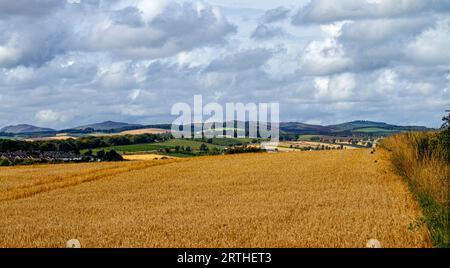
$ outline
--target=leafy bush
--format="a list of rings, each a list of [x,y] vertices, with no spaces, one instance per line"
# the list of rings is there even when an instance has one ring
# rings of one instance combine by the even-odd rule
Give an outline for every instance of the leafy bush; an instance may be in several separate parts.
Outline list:
[[[122,156],[114,150],[111,150],[107,152],[103,151],[105,150],[101,150],[97,152],[97,158],[101,160],[102,161],[122,161],[124,160]]]
[[[252,153],[261,152],[263,151],[261,148],[253,146],[243,146],[239,147],[234,147],[230,148],[225,151],[225,154],[233,154],[248,153]]]
[[[0,166],[10,166],[13,164],[6,158],[2,158],[4,157],[0,158]]]
[[[112,150],[108,152],[105,155],[104,160],[107,161],[123,161],[123,157],[114,150]]]
[[[199,148],[200,152],[208,152],[208,150],[209,150],[207,145],[203,143]]]

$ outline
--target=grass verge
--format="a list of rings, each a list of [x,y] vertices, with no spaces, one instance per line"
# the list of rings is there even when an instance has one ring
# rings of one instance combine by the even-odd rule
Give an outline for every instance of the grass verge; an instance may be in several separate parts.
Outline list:
[[[382,148],[388,151],[392,162],[398,172],[407,182],[411,191],[418,201],[423,211],[424,217],[418,224],[426,223],[430,232],[435,247],[444,248],[450,248],[449,233],[450,235],[449,224],[450,211],[449,204],[450,158],[449,130],[438,133],[433,133],[415,132],[399,134],[385,139],[380,144]]]

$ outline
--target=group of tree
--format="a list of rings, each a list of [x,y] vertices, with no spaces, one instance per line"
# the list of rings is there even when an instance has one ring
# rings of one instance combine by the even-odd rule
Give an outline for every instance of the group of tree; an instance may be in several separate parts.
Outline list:
[[[189,156],[195,156],[196,154],[190,146],[185,146],[187,147],[181,146],[175,146],[174,148],[170,147],[159,149],[159,152],[163,154],[170,154],[174,153]]]
[[[90,150],[83,154],[84,157],[92,157],[97,160],[102,161],[108,161],[112,162],[117,161],[122,161],[124,160],[122,156],[114,150],[107,151],[101,150],[96,153],[96,155],[95,156],[91,150]]]
[[[160,149],[160,152],[163,153],[168,154],[173,153],[180,154],[188,156],[205,155],[214,155],[223,154],[225,150],[213,146],[209,147],[206,143],[202,143],[196,151],[192,147],[188,146],[187,147],[181,146],[176,146],[172,148],[166,148]]]
[[[308,146],[304,146],[302,147],[298,146],[290,145],[290,148],[293,149],[297,149],[303,151],[311,151],[330,150],[342,150],[344,149],[344,145],[332,146],[326,145]]]
[[[140,144],[164,141],[172,138],[171,135],[163,134],[143,134],[141,135],[120,135],[116,136],[94,137],[93,136],[83,137],[76,139],[60,140],[38,141],[10,140],[12,139],[0,139],[0,152],[23,151],[48,151],[71,152],[78,152],[85,149],[91,149],[114,146]]]
[[[204,137],[200,138],[191,138],[191,140],[192,140],[209,144],[214,145],[224,146],[226,147],[241,146],[245,146],[249,144],[249,142],[245,141],[242,139],[237,138],[221,137],[215,137],[209,138]],[[255,144],[259,143],[259,139],[252,139],[250,143]]]
[[[0,166],[8,166],[25,165],[30,165],[36,163],[31,159],[9,159],[5,157],[0,157]]]
[[[73,152],[43,151],[32,151],[28,152],[24,151],[9,152],[5,153],[0,151],[0,166],[4,166],[27,165],[38,163],[48,163],[52,164],[57,163],[82,162],[91,162],[114,161],[124,161],[123,157],[114,150],[107,151],[101,150],[94,154],[91,149],[82,155],[77,154]]]
[[[252,153],[263,152],[264,150],[259,147],[255,146],[236,146],[238,147],[233,147],[229,148],[224,151],[225,154],[235,154],[248,153]]]

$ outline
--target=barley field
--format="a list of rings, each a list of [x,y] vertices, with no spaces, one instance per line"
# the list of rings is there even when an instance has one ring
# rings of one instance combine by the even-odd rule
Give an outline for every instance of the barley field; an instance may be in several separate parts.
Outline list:
[[[163,155],[155,154],[126,154],[122,156],[125,160],[134,161],[143,161],[154,160],[169,159],[173,159],[177,157],[171,157]]]
[[[83,247],[351,247],[364,248],[368,240],[374,238],[380,240],[383,247],[431,247],[427,226],[417,223],[422,215],[405,182],[393,172],[390,162],[382,153],[371,154],[369,150],[345,150],[335,151],[248,154],[114,163],[73,164],[46,166],[0,167],[0,247],[64,247],[67,240],[77,238]]]
[[[134,130],[123,131],[119,134],[128,135],[132,135],[151,134],[165,134],[170,132],[170,130],[154,128],[148,128],[144,129],[140,129]]]

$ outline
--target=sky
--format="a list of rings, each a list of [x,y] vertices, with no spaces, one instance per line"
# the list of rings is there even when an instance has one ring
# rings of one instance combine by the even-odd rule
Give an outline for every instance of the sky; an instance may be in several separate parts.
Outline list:
[[[0,0],[0,126],[24,123],[59,129],[108,120],[145,124],[170,123],[174,117],[170,115],[172,105],[178,102],[193,103],[193,95],[202,94],[204,102],[233,103],[247,103],[280,102],[280,121],[294,121],[324,125],[356,120],[369,120],[404,125],[419,125],[438,127],[446,109],[450,109],[450,0],[299,0],[295,1],[239,0],[185,1],[155,0]]]

